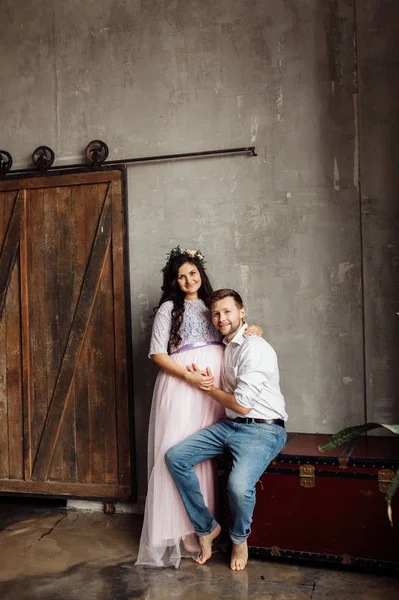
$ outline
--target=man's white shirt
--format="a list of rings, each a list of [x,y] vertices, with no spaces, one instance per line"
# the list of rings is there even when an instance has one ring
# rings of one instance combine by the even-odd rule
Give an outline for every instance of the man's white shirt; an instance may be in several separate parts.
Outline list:
[[[271,345],[261,337],[250,336],[245,338],[243,334],[248,325],[244,324],[231,341],[222,340],[226,346],[223,358],[221,380],[223,390],[234,394],[236,402],[243,407],[252,409],[245,417],[264,419],[282,419],[286,421],[288,417],[285,408],[285,401],[280,389],[277,355]],[[244,416],[226,407],[226,415],[232,419]]]

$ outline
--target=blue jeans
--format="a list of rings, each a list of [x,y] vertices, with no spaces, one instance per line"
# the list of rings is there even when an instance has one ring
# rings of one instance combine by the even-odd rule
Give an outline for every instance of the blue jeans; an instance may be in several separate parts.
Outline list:
[[[286,439],[286,429],[274,424],[238,423],[226,418],[191,436],[168,450],[165,456],[166,463],[179,492],[189,518],[198,536],[208,535],[217,527],[217,523],[205,504],[194,467],[198,463],[222,454],[227,450],[232,456],[233,464],[228,483],[228,498],[233,519],[230,536],[234,544],[243,543],[249,536],[256,496],[255,485],[269,464],[285,445]]]

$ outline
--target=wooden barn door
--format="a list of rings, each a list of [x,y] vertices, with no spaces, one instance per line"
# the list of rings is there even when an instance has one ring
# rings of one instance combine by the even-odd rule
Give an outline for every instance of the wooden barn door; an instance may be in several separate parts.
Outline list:
[[[125,229],[123,190],[124,171],[105,170],[100,172],[55,174],[0,182],[0,492],[66,495],[113,499],[131,496],[128,383],[128,359],[126,317],[129,308],[126,299]]]

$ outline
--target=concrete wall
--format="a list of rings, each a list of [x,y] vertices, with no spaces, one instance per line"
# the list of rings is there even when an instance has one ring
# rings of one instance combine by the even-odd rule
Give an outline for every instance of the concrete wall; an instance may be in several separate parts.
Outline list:
[[[380,414],[380,390],[386,388],[384,406],[393,406],[394,385],[385,383],[385,371],[392,369],[393,321],[385,309],[394,310],[399,293],[392,280],[397,263],[391,227],[396,170],[392,131],[396,98],[388,92],[397,72],[394,32],[383,38],[399,10],[396,1],[330,0],[111,0],[33,2],[0,0],[1,69],[0,74],[0,146],[13,154],[17,166],[27,166],[34,147],[44,143],[55,150],[58,164],[78,161],[89,140],[101,138],[109,145],[111,159],[255,144],[259,157],[235,156],[135,166],[129,169],[129,217],[135,392],[136,437],[139,495],[146,493],[146,428],[156,370],[147,358],[152,309],[158,302],[165,253],[174,245],[198,248],[205,253],[214,287],[232,286],[244,293],[250,322],[260,323],[279,356],[283,392],[287,400],[290,430],[329,432],[363,420],[365,409],[362,266],[373,291],[365,306],[372,325],[367,326],[367,365],[375,364],[375,375],[368,381],[370,414]],[[364,159],[363,207],[372,199],[377,211],[362,240],[358,159]],[[373,250],[363,265],[361,248],[369,239]],[[361,120],[358,116],[358,70],[361,76]],[[379,14],[379,30],[371,32],[375,12]],[[388,142],[390,150],[375,151],[375,146]],[[361,49],[359,70],[356,61],[356,41]],[[384,320],[385,337],[380,336],[379,318]],[[377,72],[383,91],[373,83]],[[380,108],[391,111],[381,118]]]
[[[399,404],[398,400],[399,376],[399,206],[398,198],[399,180],[399,18],[399,4],[392,1],[367,0],[357,3],[360,109],[360,149],[363,247],[364,264],[365,314],[367,416],[371,422],[399,423]]]

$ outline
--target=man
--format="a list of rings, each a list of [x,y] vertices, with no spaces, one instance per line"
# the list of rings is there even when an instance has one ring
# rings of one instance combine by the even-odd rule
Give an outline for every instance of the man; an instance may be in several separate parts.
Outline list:
[[[285,423],[287,418],[284,399],[280,391],[277,358],[273,348],[261,337],[244,337],[243,333],[247,326],[243,321],[245,311],[240,295],[231,288],[215,291],[211,299],[212,320],[215,326],[224,336],[225,349],[222,368],[222,390],[210,385],[202,387],[214,400],[225,407],[227,417],[215,424],[204,429],[168,450],[165,459],[193,526],[199,537],[201,552],[198,562],[203,565],[212,555],[212,542],[219,535],[221,528],[205,505],[194,466],[198,463],[229,451],[232,456],[233,464],[228,483],[228,495],[233,521],[230,531],[233,547],[230,568],[234,570],[244,570],[248,559],[247,541],[255,503],[255,485],[269,464],[284,446],[286,440]],[[208,368],[205,374],[212,376]],[[199,369],[193,364],[194,371]]]

